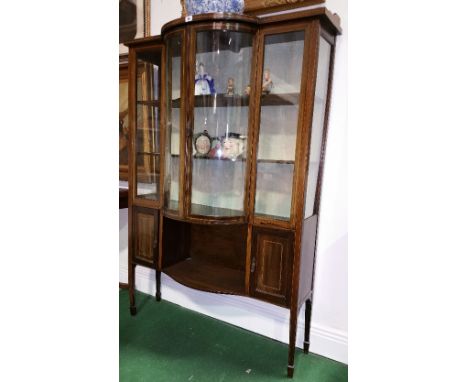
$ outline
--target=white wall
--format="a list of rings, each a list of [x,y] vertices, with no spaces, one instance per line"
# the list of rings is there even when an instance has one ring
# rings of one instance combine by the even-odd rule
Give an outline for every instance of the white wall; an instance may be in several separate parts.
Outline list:
[[[343,35],[338,38],[336,57],[325,171],[323,182],[321,213],[318,241],[316,279],[313,307],[310,348],[312,352],[343,362],[347,363],[347,175],[347,0],[329,0],[326,5],[331,11],[339,14],[342,20]],[[287,343],[289,330],[288,322],[289,317],[288,310],[245,297],[219,295],[201,292],[184,287],[163,275],[162,280],[162,297],[166,300],[275,339]],[[151,11],[152,34],[160,34],[161,25],[181,15],[180,2],[172,0],[152,0]],[[127,282],[127,209],[120,212],[120,281]],[[136,267],[136,286],[139,291],[155,294],[154,272],[142,267]],[[302,308],[298,323],[297,346],[302,347],[304,327],[304,310]]]

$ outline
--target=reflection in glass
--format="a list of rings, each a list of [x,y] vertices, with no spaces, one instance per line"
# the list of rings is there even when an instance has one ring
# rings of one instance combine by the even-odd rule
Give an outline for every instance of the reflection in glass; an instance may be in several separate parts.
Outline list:
[[[165,207],[170,210],[179,211],[179,186],[180,124],[181,90],[181,64],[182,46],[181,35],[178,34],[168,39],[167,48],[167,63],[166,85],[167,93],[167,120],[165,156]]]
[[[152,51],[151,53],[141,52],[137,52],[137,77],[136,126],[135,148],[136,168],[136,197],[157,201],[159,198],[159,170],[160,150],[159,133],[160,135],[159,122],[159,79],[160,73],[159,68],[161,64],[161,56],[159,52]]]
[[[269,35],[265,37],[264,58],[264,63],[262,79],[262,92],[260,116],[260,126],[257,159],[257,178],[255,202],[255,216],[284,220],[289,220],[291,212],[291,203],[299,109],[299,95],[301,87],[303,53],[304,49],[304,31],[297,31],[288,33]]]
[[[245,214],[244,208],[246,173],[246,160],[249,108],[249,95],[245,94],[245,90],[250,84],[250,73],[253,36],[249,33],[216,30],[197,32],[196,59],[194,78],[194,111],[191,202],[191,214],[196,215],[227,217],[241,216]]]
[[[317,74],[312,125],[312,134],[311,139],[308,169],[307,186],[306,201],[305,205],[304,218],[312,216],[314,208],[321,152],[324,124],[326,103],[328,87],[331,47],[331,45],[322,38],[320,38],[319,56]]]

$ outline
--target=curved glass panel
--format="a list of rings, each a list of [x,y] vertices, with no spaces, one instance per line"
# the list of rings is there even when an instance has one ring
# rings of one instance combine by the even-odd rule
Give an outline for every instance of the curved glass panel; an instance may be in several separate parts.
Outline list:
[[[262,77],[262,90],[259,138],[257,158],[257,177],[255,203],[255,216],[289,221],[291,213],[291,202],[296,151],[296,144],[299,110],[299,97],[301,88],[302,68],[305,31],[298,31],[279,34],[267,35],[264,42],[264,63]]]
[[[155,201],[159,200],[160,158],[159,98],[160,84],[161,50],[152,50],[148,51],[137,52],[136,56],[137,60],[137,82],[136,119],[135,153],[136,165],[136,197]]]
[[[315,199],[320,161],[323,137],[323,132],[325,119],[326,103],[328,88],[329,72],[331,53],[331,45],[321,36],[320,41],[317,74],[314,102],[314,107],[312,123],[312,128],[308,169],[306,200],[304,214],[304,219],[312,216],[314,209]]]
[[[251,33],[216,30],[197,32],[194,83],[194,120],[192,144],[191,214],[219,217],[245,216],[246,159],[249,111],[250,75],[253,37]]]
[[[166,132],[165,163],[164,200],[166,209],[175,211],[179,211],[179,184],[180,142],[180,118],[181,96],[181,72],[182,38],[180,33],[168,39],[167,43],[166,74],[167,104],[166,115]]]

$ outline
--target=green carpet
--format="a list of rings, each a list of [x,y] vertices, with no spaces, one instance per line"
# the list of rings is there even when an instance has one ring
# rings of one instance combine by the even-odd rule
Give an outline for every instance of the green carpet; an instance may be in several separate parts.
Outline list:
[[[120,289],[120,382],[138,382],[142,381],[161,382],[183,381],[198,382],[286,381],[287,345],[205,316],[165,301],[156,302],[154,297],[140,293],[136,294],[137,315],[132,317],[129,312],[128,291]],[[295,375],[293,381],[322,382],[336,382],[347,381],[348,369],[345,365],[320,356],[303,354],[301,349],[296,349]]]

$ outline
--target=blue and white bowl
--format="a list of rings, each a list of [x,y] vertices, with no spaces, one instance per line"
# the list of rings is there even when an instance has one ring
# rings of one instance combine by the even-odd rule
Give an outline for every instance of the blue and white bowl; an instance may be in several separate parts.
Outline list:
[[[188,15],[192,15],[208,13],[243,13],[244,7],[244,0],[185,0],[187,13]]]

